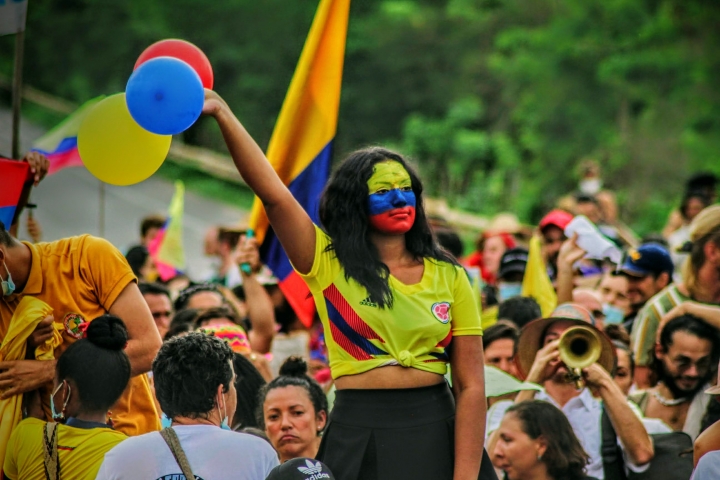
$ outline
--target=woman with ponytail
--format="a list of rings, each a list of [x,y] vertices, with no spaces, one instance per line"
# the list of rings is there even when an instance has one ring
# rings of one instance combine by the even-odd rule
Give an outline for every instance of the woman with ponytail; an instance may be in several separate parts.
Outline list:
[[[399,154],[376,146],[351,153],[332,174],[320,199],[318,225],[313,222],[227,105],[216,93],[207,89],[204,112],[216,119],[239,173],[262,202],[273,230],[294,268],[309,287],[324,328],[331,372],[337,391],[334,408],[316,457],[327,465],[339,480],[387,480],[399,478],[431,478],[435,480],[471,480],[497,478],[491,464],[483,451],[486,408],[480,316],[476,298],[465,271],[449,253],[440,247],[433,236],[424,208],[422,182],[408,162]],[[452,391],[444,379],[450,364],[452,368]],[[302,174],[313,180],[313,170],[309,168]],[[300,156],[304,150],[297,145],[291,151]]]
[[[26,418],[14,430],[10,440],[3,470],[4,478],[11,480],[41,480],[52,479],[94,480],[105,454],[116,445],[127,438],[124,434],[114,431],[108,423],[108,411],[118,400],[128,384],[131,373],[130,360],[124,351],[128,338],[128,333],[124,324],[119,318],[108,314],[97,318],[89,323],[83,337],[65,350],[57,362],[54,386],[50,399],[53,422],[47,422],[34,418]]]
[[[278,453],[281,463],[295,458],[314,458],[318,452],[322,432],[327,422],[328,408],[327,398],[319,384],[307,375],[308,367],[304,360],[298,357],[290,357],[282,365],[278,376],[260,390],[257,416],[258,425],[263,428],[271,443]]]

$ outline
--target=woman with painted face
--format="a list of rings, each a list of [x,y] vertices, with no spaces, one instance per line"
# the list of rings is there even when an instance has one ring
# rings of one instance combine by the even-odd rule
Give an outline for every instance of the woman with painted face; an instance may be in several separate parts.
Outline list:
[[[13,430],[3,469],[5,479],[20,480],[46,480],[46,472],[62,472],[62,478],[94,480],[106,452],[127,438],[124,434],[114,431],[107,421],[108,410],[118,400],[128,384],[131,372],[130,362],[124,350],[129,334],[120,318],[110,315],[104,315],[89,323],[83,338],[71,345],[58,359],[53,391],[50,397],[50,404],[54,422],[47,422],[34,418],[26,418]]]
[[[436,480],[472,480],[497,477],[483,450],[486,405],[484,393],[482,332],[476,300],[464,269],[434,241],[423,207],[422,182],[401,155],[382,148],[370,148],[354,152],[338,167],[327,184],[320,202],[320,227],[316,226],[269,164],[262,151],[217,94],[207,90],[204,112],[216,118],[239,173],[262,201],[275,234],[281,242],[293,266],[309,286],[325,330],[331,371],[337,390],[335,403],[317,455],[340,479],[432,478]],[[452,391],[444,378],[449,363],[452,367]]]

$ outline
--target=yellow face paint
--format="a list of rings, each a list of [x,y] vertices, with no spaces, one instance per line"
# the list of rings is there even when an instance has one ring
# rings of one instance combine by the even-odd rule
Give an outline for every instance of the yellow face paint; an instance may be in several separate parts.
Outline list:
[[[389,160],[375,164],[373,174],[367,182],[370,196],[371,195],[380,191],[397,189],[412,188],[412,182],[408,173],[402,165],[396,161]]]

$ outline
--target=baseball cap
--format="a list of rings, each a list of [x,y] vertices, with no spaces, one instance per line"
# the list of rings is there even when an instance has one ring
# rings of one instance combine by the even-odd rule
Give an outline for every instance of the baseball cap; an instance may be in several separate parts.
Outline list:
[[[506,251],[501,258],[498,275],[498,278],[501,279],[512,273],[524,273],[528,262],[528,250],[521,248],[513,248]]]
[[[649,243],[629,250],[623,263],[620,270],[624,274],[636,277],[644,277],[650,275],[657,276],[665,271],[672,278],[674,267],[672,260],[667,249],[659,244]]]
[[[554,209],[541,219],[539,226],[540,230],[542,230],[548,226],[555,226],[559,228],[564,231],[567,225],[571,222],[574,217],[571,213],[558,209]]]
[[[316,480],[329,479],[334,480],[335,478],[327,466],[320,461],[308,458],[295,458],[284,463],[272,469],[266,480]]]

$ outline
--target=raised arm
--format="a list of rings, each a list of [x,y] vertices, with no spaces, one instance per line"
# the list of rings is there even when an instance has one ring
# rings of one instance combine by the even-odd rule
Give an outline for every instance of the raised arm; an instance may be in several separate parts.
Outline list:
[[[240,265],[247,264],[251,267],[248,273],[241,268],[248,318],[252,327],[248,333],[248,337],[252,350],[259,353],[269,353],[275,333],[275,314],[271,298],[256,276],[256,272],[260,270],[261,266],[257,241],[255,238],[249,239],[245,238],[238,246],[235,261]]]
[[[557,299],[558,305],[563,303],[572,302],[572,297],[574,286],[574,278],[573,265],[578,261],[582,259],[586,253],[583,249],[577,246],[577,233],[575,233],[572,238],[566,240],[563,244],[559,252],[557,262],[557,278],[556,283]]]
[[[136,283],[131,282],[123,290],[109,309],[109,313],[122,319],[126,326],[128,333],[128,342],[125,350],[130,360],[132,376],[136,376],[150,371],[152,363],[162,343],[161,339],[151,313]]]
[[[203,112],[215,118],[219,126],[236,167],[244,180],[262,202],[274,231],[284,248],[292,264],[302,273],[308,273],[312,268],[315,250],[315,232],[313,222],[276,173],[260,148],[219,95],[211,90],[207,90]]]
[[[583,370],[583,374],[589,387],[597,389],[604,403],[606,410],[619,439],[623,446],[630,460],[634,465],[641,466],[651,461],[654,455],[654,449],[652,441],[639,417],[633,412],[625,396],[611,377],[600,365],[594,364]]]

